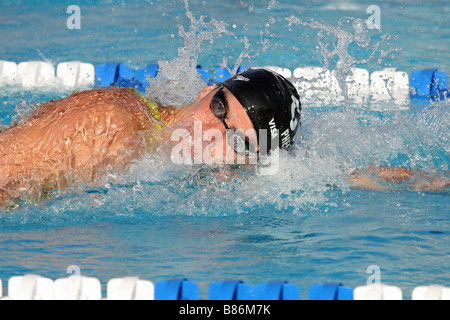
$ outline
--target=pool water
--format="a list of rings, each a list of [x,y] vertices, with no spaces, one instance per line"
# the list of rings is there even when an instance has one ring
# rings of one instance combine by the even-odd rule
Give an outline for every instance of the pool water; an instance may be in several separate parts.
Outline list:
[[[253,285],[284,279],[299,286],[302,299],[306,298],[308,288],[315,283],[340,282],[350,287],[363,286],[371,275],[367,268],[374,265],[380,267],[382,283],[399,286],[407,299],[415,286],[433,284],[450,285],[450,202],[448,189],[437,192],[416,192],[400,185],[390,192],[352,189],[344,179],[352,170],[375,164],[400,165],[429,172],[440,177],[448,177],[450,104],[447,99],[424,106],[411,105],[401,108],[387,104],[349,106],[343,105],[305,106],[302,115],[302,138],[290,153],[280,153],[280,171],[274,176],[260,176],[245,168],[211,168],[203,166],[174,166],[149,156],[137,161],[128,174],[106,178],[97,185],[76,187],[72,190],[56,193],[55,198],[9,212],[0,212],[0,277],[5,284],[11,276],[31,273],[55,279],[68,276],[67,267],[79,265],[82,275],[98,277],[104,286],[109,278],[135,276],[155,281],[184,277],[199,283],[201,299],[207,299],[209,282],[235,278]],[[18,62],[36,60],[58,63],[75,60],[92,63],[119,62],[138,68],[148,64],[174,60],[186,43],[186,34],[192,25],[183,1],[79,1],[82,17],[80,30],[67,30],[67,6],[51,0],[35,2],[23,1],[2,1],[0,13],[0,59]],[[189,11],[197,21],[214,19],[225,22],[227,31],[201,43],[201,50],[192,53],[203,68],[213,70],[224,64],[232,65],[241,57],[245,66],[277,65],[288,68],[328,65],[331,70],[340,60],[339,55],[324,60],[320,45],[333,38],[305,25],[289,24],[288,18],[295,16],[306,22],[313,21],[347,30],[346,18],[368,19],[366,9],[373,1],[335,3],[324,1],[278,1],[207,1],[189,1]],[[352,44],[344,49],[358,61],[373,57],[356,65],[372,71],[392,66],[409,73],[432,67],[450,73],[448,40],[450,33],[447,23],[450,5],[446,0],[427,3],[408,1],[402,4],[396,2],[380,3],[382,31],[368,30],[373,44],[380,44],[377,50]],[[35,104],[67,96],[72,90],[53,87],[26,89],[11,85],[0,91],[0,118],[4,124],[23,120]]]

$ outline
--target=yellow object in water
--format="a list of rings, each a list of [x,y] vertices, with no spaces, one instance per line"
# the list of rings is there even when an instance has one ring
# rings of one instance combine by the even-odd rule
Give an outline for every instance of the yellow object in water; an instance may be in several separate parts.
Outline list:
[[[129,91],[135,94],[141,98],[147,105],[149,110],[156,121],[161,121],[161,118],[158,106],[155,102],[152,101],[148,98],[144,96],[135,89],[133,88],[128,88]],[[157,124],[155,125],[157,129],[161,129],[163,127],[159,124]]]

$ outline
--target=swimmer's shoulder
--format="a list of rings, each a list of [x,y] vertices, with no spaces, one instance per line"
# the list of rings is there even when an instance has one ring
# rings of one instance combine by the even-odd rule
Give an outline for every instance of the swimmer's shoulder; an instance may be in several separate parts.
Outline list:
[[[116,112],[128,114],[128,115],[141,124],[142,129],[146,129],[153,126],[154,119],[159,120],[159,105],[155,103],[152,110],[149,106],[149,102],[143,96],[136,93],[136,91],[129,88],[96,88],[87,90],[75,92],[67,98],[65,104],[69,105],[72,108],[80,108],[93,107],[103,109],[108,112]]]

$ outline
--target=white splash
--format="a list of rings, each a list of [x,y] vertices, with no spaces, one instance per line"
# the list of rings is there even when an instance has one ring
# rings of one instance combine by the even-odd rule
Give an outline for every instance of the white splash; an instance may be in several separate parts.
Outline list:
[[[180,24],[178,35],[184,39],[184,46],[179,48],[177,57],[170,61],[164,60],[159,61],[159,71],[156,78],[149,77],[150,84],[146,90],[146,96],[156,100],[162,104],[177,107],[191,103],[197,98],[196,94],[202,90],[206,85],[205,81],[197,71],[198,59],[204,42],[212,43],[223,34],[231,34],[226,30],[227,24],[217,19],[212,19],[208,22],[204,21],[206,17],[202,16],[197,20],[190,10],[187,0],[184,0],[185,6],[186,14],[190,21],[189,31],[185,31],[184,27]]]
[[[292,16],[285,19],[289,22],[288,27],[295,25],[306,26],[314,30],[318,30],[317,36],[317,40],[320,47],[320,52],[323,58],[322,64],[323,70],[331,69],[333,59],[337,58],[334,68],[336,79],[343,93],[345,105],[349,105],[350,101],[348,94],[348,89],[347,78],[351,73],[351,69],[358,66],[370,66],[376,59],[376,64],[380,65],[383,58],[392,52],[399,49],[390,47],[385,50],[381,49],[382,44],[386,42],[390,39],[390,35],[384,34],[379,30],[381,40],[373,42],[371,38],[365,21],[361,19],[350,17],[344,17],[340,19],[337,26],[327,25],[316,21],[306,22],[295,16]],[[349,53],[349,47],[352,43],[356,43],[358,47],[367,49],[364,51],[370,55],[366,58],[359,58]]]

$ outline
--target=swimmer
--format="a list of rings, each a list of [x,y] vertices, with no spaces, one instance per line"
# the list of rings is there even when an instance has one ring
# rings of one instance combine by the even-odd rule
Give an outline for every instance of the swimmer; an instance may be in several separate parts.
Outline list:
[[[161,105],[151,101],[134,90],[125,88],[111,88],[93,89],[75,93],[63,99],[50,101],[41,105],[34,116],[24,123],[11,126],[0,134],[0,204],[4,209],[19,206],[23,199],[32,203],[49,197],[54,190],[62,190],[81,184],[94,183],[106,174],[126,171],[133,162],[149,152],[154,152],[162,145],[170,141],[170,130],[181,127],[192,127],[192,123],[200,122],[203,130],[214,130],[226,136],[227,130],[232,129],[238,134],[232,142],[224,138],[222,148],[214,148],[214,159],[220,158],[224,162],[243,153],[245,157],[277,146],[281,149],[288,149],[293,145],[300,126],[301,105],[299,96],[293,85],[279,74],[263,69],[249,69],[217,85],[207,87],[199,93],[197,101],[189,105],[177,108]],[[399,183],[414,179],[415,173],[403,168],[372,168],[357,170],[347,180],[356,187],[383,190],[388,188],[379,181]],[[426,190],[433,190],[449,186],[449,181],[430,180],[417,187]]]

